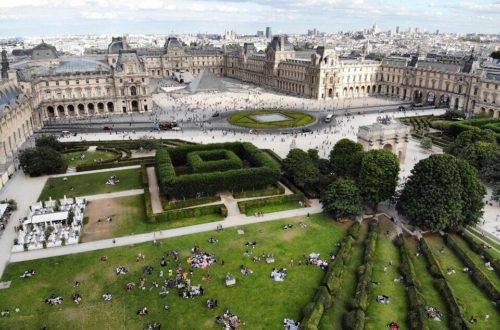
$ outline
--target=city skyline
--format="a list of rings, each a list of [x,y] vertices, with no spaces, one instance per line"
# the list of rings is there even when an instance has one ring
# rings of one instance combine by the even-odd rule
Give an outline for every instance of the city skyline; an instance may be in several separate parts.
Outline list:
[[[221,34],[226,29],[234,30],[239,34],[255,34],[257,30],[265,30],[265,26],[272,26],[273,33],[306,34],[308,29],[314,28],[329,33],[340,31],[356,31],[369,28],[376,22],[380,31],[394,30],[398,25],[402,31],[417,27],[432,32],[438,29],[444,33],[478,33],[493,34],[499,32],[496,23],[500,17],[500,1],[420,1],[414,4],[408,1],[322,0],[271,0],[172,0],[168,1],[146,0],[139,2],[128,0],[74,0],[70,2],[63,0],[0,0],[0,37],[23,37],[89,34],[151,34],[214,33]]]

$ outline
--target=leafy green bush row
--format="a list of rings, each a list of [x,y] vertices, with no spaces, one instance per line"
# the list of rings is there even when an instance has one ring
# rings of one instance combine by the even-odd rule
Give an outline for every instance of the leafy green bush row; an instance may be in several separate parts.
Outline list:
[[[197,207],[184,209],[172,210],[165,211],[160,213],[156,213],[151,217],[148,220],[153,223],[156,222],[163,222],[181,219],[188,218],[192,218],[207,215],[221,215],[226,218],[227,214],[227,209],[224,204],[217,204],[215,205]]]
[[[211,195],[221,191],[237,191],[261,189],[276,183],[279,179],[280,175],[279,169],[273,161],[267,155],[250,143],[226,143],[222,144],[197,145],[170,149],[161,149],[156,152],[156,160],[159,183],[162,193],[168,197],[193,197],[200,193]],[[251,163],[252,168],[235,169],[224,172],[200,173],[176,176],[174,164],[180,165],[185,164],[188,153],[193,151],[221,149],[231,150],[241,158]]]
[[[429,264],[429,271],[434,278],[434,285],[444,298],[446,304],[450,314],[449,317],[449,328],[455,330],[466,330],[470,329],[464,317],[464,312],[463,307],[458,300],[455,295],[447,280],[445,279],[443,271],[437,259],[424,238],[420,239],[420,247]]]
[[[263,189],[246,191],[238,192],[233,193],[233,197],[238,199],[243,198],[247,198],[264,196],[281,195],[285,193],[285,189],[281,184],[277,183],[277,184],[271,187],[268,187]]]
[[[299,193],[298,194],[286,195],[274,196],[265,198],[255,199],[244,201],[238,202],[238,206],[241,213],[245,214],[247,209],[254,207],[259,207],[268,205],[281,204],[291,202],[295,202],[304,201],[304,195]]]
[[[480,243],[471,235],[463,230],[460,233],[471,249],[475,252],[484,257],[484,259],[490,262],[496,273],[500,276],[500,260],[495,257],[482,247]]]
[[[350,228],[340,244],[341,244],[340,248],[337,253],[334,261],[329,264],[329,268],[321,284],[318,288],[314,297],[313,301],[306,305],[303,311],[304,316],[302,322],[301,329],[317,329],[325,310],[331,307],[334,298],[338,293],[342,287],[343,275],[344,269],[350,256],[354,240],[352,234],[356,232],[359,236],[360,224],[356,222]],[[320,304],[323,308],[319,307]]]
[[[410,325],[410,329],[417,330],[425,330],[429,328],[426,323],[425,306],[425,301],[422,295],[420,284],[417,279],[417,277],[412,260],[404,239],[402,234],[395,239],[395,244],[399,249],[401,259],[401,263],[399,267],[400,272],[404,278],[408,294],[409,309],[408,320],[408,324]]]
[[[164,203],[163,208],[164,210],[168,210],[179,209],[199,205],[211,203],[220,201],[220,196],[214,195],[216,196],[209,196],[198,198],[189,199],[172,201]]]
[[[495,286],[486,275],[476,264],[466,251],[463,250],[452,236],[446,233],[445,238],[445,242],[455,253],[471,271],[471,276],[475,284],[494,302],[496,306],[500,309],[500,293]]]
[[[227,150],[215,149],[217,150],[198,151],[187,153],[187,161],[193,173],[221,172],[226,171],[232,169],[240,169],[244,166],[241,160],[234,152]]]
[[[499,127],[500,119],[496,118],[487,118],[483,119],[470,119],[462,121],[454,121],[438,120],[431,123],[433,128],[442,130],[448,135],[455,137],[461,133],[468,130],[477,129],[475,130],[488,128],[493,129],[496,134],[496,138],[498,143],[500,143],[500,136]]]
[[[380,229],[377,221],[372,221],[369,225],[369,230],[367,238],[365,241],[365,251],[363,263],[357,270],[357,276],[358,280],[354,297],[349,303],[348,310],[343,318],[343,329],[364,329],[365,314],[370,302],[370,297],[372,288],[371,283],[371,278],[373,270],[376,245]]]

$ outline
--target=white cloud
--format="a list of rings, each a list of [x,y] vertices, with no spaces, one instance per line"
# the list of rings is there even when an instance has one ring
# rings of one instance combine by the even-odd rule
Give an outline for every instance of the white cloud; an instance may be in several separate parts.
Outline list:
[[[113,19],[117,17],[118,16],[114,13],[108,12],[95,12],[83,11],[82,13],[81,11],[81,16],[88,19],[96,20],[109,19]]]

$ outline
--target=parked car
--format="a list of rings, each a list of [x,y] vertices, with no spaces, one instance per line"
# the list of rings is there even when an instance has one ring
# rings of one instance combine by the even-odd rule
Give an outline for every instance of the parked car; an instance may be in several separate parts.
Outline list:
[[[103,130],[106,131],[111,131],[114,129],[112,127],[108,126],[104,126]]]
[[[220,113],[219,112],[215,112],[212,116],[213,117],[219,117],[220,115]]]
[[[301,129],[302,133],[310,133],[313,131],[309,128],[305,127]]]

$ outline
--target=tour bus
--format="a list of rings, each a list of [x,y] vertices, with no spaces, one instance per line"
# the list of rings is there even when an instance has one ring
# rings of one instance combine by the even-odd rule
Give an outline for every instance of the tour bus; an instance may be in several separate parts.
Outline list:
[[[324,122],[329,123],[330,123],[334,116],[333,114],[329,114],[324,118]]]

